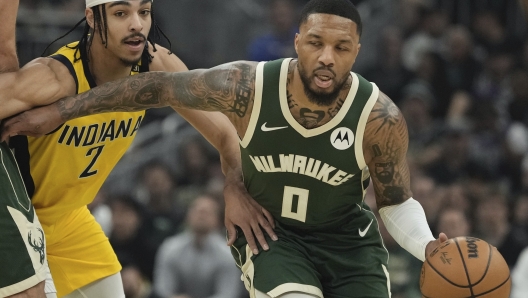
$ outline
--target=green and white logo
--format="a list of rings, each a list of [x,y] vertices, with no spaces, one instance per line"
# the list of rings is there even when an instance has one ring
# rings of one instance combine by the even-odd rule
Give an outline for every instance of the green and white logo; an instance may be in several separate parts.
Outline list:
[[[341,127],[336,129],[332,132],[330,140],[332,145],[337,149],[340,150],[344,150],[350,148],[354,142],[354,134],[349,128],[345,127]]]
[[[31,229],[28,233],[28,242],[35,252],[38,252],[40,257],[40,263],[43,264],[45,259],[45,249],[44,232],[39,228],[36,229],[40,232],[40,236],[34,236],[33,237]]]

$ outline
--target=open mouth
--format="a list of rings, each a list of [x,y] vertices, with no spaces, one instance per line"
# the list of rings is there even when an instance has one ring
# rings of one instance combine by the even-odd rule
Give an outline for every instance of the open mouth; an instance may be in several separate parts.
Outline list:
[[[138,46],[142,44],[143,42],[143,40],[141,39],[135,39],[133,40],[129,40],[125,41],[125,45],[126,44],[133,46]]]
[[[333,82],[333,77],[327,75],[319,74],[320,75],[315,75],[314,81],[317,86],[321,88],[327,88],[331,86]]]

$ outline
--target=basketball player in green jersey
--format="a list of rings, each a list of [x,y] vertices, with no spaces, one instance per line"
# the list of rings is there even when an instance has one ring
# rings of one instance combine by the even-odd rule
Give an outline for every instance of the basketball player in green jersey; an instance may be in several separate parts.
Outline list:
[[[364,202],[365,190],[372,179],[379,212],[390,233],[401,246],[421,260],[448,237],[442,233],[436,240],[429,229],[422,206],[412,198],[407,160],[408,134],[404,118],[394,103],[373,84],[351,71],[360,48],[361,20],[358,11],[348,0],[311,0],[301,13],[300,32],[294,40],[298,58],[258,63],[245,61],[230,63],[206,70],[195,70],[184,73],[149,73],[114,82],[75,97],[66,98],[51,106],[30,112],[8,123],[7,135],[19,132],[38,135],[48,131],[63,121],[94,113],[114,110],[133,111],[141,108],[166,106],[224,112],[239,134],[245,186],[253,198],[274,216],[279,241],[269,242],[269,250],[258,254],[249,249],[245,236],[228,226],[233,255],[251,297],[310,298],[316,297],[335,298],[353,297],[390,298],[390,283],[386,268],[388,256],[382,241],[375,216]]]
[[[6,143],[2,142],[0,146],[0,276],[0,297],[23,298],[45,298],[44,281],[49,272],[46,255],[46,244],[40,223],[26,191],[25,187],[13,154]],[[0,0],[0,18],[2,22],[0,29],[0,73],[18,71],[18,62],[15,45],[15,27],[19,0]],[[0,121],[9,115],[9,107],[13,102],[3,99],[0,103]],[[48,297],[57,297],[51,293]]]

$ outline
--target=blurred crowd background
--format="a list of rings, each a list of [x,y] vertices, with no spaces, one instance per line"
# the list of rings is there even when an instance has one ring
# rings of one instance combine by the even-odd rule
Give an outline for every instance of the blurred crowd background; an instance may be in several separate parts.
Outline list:
[[[520,290],[528,281],[528,73],[528,44],[524,2],[514,0],[355,0],[364,22],[361,51],[353,70],[376,84],[399,106],[407,121],[410,138],[409,159],[414,197],[422,203],[433,233],[444,232],[450,237],[469,235],[481,238],[498,248],[513,271],[514,298],[528,297],[528,290]],[[90,208],[106,232],[124,267],[123,276],[127,297],[230,298],[247,297],[238,271],[226,245],[223,226],[223,180],[218,155],[192,127],[170,109],[150,110],[133,145],[114,171]],[[295,56],[293,43],[300,7],[307,1],[299,0],[156,0],[153,7],[154,17],[171,42],[172,50],[191,68],[204,68],[235,60],[251,60],[262,61]],[[17,29],[18,48],[21,65],[40,55],[49,43],[73,27],[84,15],[84,0],[21,0]],[[421,263],[400,248],[382,227],[385,244],[390,253],[391,288],[394,298],[420,298],[418,283]],[[57,43],[51,50],[80,37],[80,28]],[[369,191],[366,202],[376,210],[373,193]]]

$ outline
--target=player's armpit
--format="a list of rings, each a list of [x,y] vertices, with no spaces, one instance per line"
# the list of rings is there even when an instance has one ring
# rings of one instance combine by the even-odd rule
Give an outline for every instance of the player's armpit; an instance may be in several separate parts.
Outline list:
[[[365,158],[369,169],[375,192],[375,195],[378,208],[402,203],[413,195],[410,189],[410,176],[406,158],[408,147],[408,132],[405,120],[401,112],[393,102],[384,94],[380,92],[378,100],[374,106],[369,116],[365,131],[364,143],[363,147]]]
[[[50,58],[38,58],[29,63],[18,71],[9,73],[0,74],[0,120],[36,106],[46,105],[54,102],[63,97],[75,94],[75,82],[68,70],[62,63]]]

